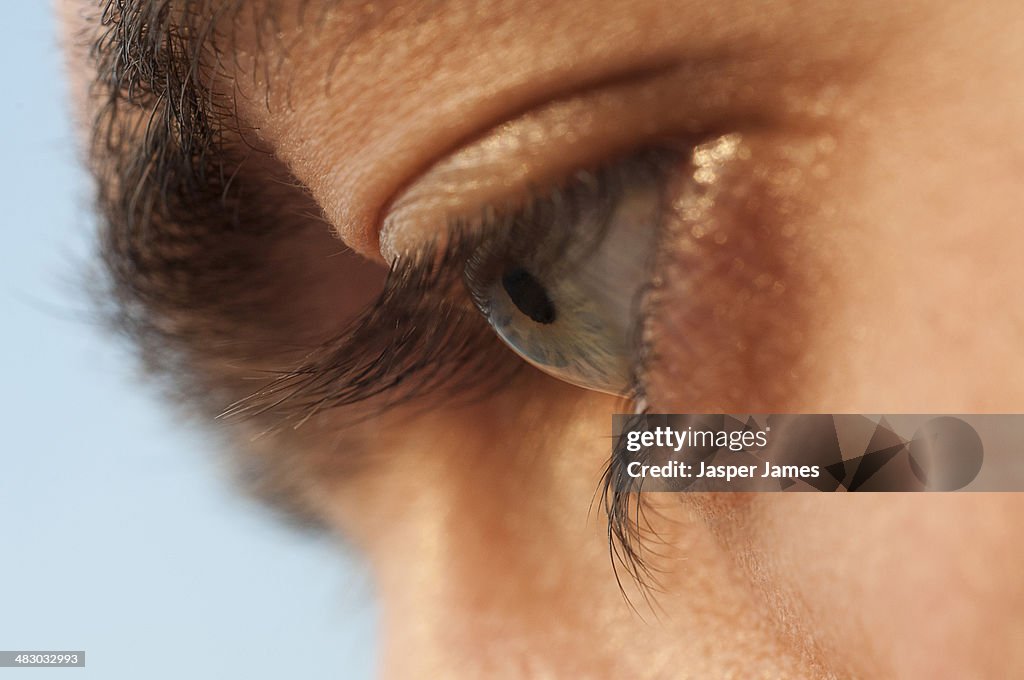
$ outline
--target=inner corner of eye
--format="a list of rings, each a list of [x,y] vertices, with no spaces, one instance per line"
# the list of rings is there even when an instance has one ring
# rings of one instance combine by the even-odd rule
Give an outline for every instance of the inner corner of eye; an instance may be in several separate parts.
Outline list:
[[[661,210],[661,189],[650,173],[629,165],[616,166],[573,180],[548,196],[536,199],[510,215],[505,215],[482,227],[483,241],[466,263],[465,282],[470,294],[499,338],[529,363],[552,376],[584,388],[619,395],[632,393],[637,354],[635,330],[642,314],[637,303],[650,279]]]

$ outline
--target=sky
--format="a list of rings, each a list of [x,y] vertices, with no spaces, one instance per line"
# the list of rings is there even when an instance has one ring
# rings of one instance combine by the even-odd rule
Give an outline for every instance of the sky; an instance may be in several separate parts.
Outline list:
[[[0,411],[5,430],[0,455],[0,650],[86,650],[85,669],[0,669],[0,678],[248,678],[371,678],[377,615],[366,573],[331,540],[291,529],[231,487],[230,475],[212,437],[161,403],[154,386],[141,378],[129,348],[95,323],[82,282],[89,265],[93,231],[88,180],[76,162],[78,154],[70,124],[55,22],[48,2],[6,2],[0,29],[0,231],[4,242],[0,252],[0,354],[5,360]]]

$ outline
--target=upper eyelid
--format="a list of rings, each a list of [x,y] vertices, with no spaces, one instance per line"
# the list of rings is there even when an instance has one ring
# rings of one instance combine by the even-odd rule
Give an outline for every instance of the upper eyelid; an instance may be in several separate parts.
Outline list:
[[[395,196],[384,210],[379,241],[386,262],[418,242],[424,242],[440,235],[436,232],[453,215],[474,218],[485,205],[521,202],[531,188],[552,185],[578,169],[598,166],[611,157],[627,155],[640,146],[665,143],[674,138],[689,146],[720,132],[734,129],[742,120],[745,127],[763,125],[769,116],[753,109],[746,97],[721,95],[711,101],[693,103],[708,77],[705,64],[684,63],[642,72],[633,79],[619,77],[602,88],[579,92],[568,98],[552,100],[499,125],[432,165]],[[740,67],[738,63],[715,64],[716,73]]]

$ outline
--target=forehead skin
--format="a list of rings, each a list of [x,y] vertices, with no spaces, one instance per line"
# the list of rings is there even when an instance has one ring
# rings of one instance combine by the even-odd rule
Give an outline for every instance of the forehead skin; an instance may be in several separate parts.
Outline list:
[[[598,2],[391,3],[249,3],[221,23],[221,56],[212,87],[256,145],[305,187],[339,239],[367,258],[380,260],[379,230],[406,189],[501,124],[539,114],[537,151],[487,158],[488,173],[540,181],[625,147],[646,122],[663,115],[685,130],[704,131],[725,121],[748,132],[766,185],[775,187],[772,217],[784,217],[798,240],[802,271],[828,273],[800,278],[801,304],[760,318],[758,346],[782,348],[771,357],[750,356],[756,372],[737,365],[731,331],[672,325],[658,338],[670,360],[650,381],[654,410],[692,412],[1019,412],[1024,409],[1024,313],[1012,296],[1024,283],[1018,196],[1024,164],[1024,9],[1017,3],[875,3],[726,3]],[[1024,586],[1019,577],[1022,500],[1016,495],[776,495],[650,499],[655,540],[648,561],[660,576],[656,615],[641,605],[642,618],[623,600],[609,564],[604,519],[590,503],[607,454],[604,437],[617,401],[532,374],[480,404],[394,418],[360,431],[364,447],[383,453],[362,474],[304,479],[326,521],[364,550],[374,569],[383,607],[383,672],[390,677],[883,677],[1014,676],[1024,667]],[[331,458],[336,442],[326,413],[320,430],[287,444],[313,458]],[[409,218],[395,228],[409,245],[429,238],[438,221]],[[329,301],[313,308],[326,315],[339,277],[311,281],[302,295]],[[620,94],[640,74],[683,74],[632,97]],[[559,106],[590,112],[572,135],[558,134]],[[806,141],[825,141],[829,153],[807,166],[797,162]],[[491,186],[458,192],[465,209],[500,190]],[[685,332],[701,361],[682,361],[672,350]],[[774,317],[799,313],[801,333],[794,338]],[[710,278],[699,293],[728,296],[734,289]],[[69,22],[79,21],[76,3],[68,3]]]

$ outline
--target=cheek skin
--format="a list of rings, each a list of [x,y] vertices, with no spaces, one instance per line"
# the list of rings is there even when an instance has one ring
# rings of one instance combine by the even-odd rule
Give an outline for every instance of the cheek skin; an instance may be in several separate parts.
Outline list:
[[[757,381],[787,367],[781,362],[755,376],[741,371],[725,376],[751,389],[768,412],[799,406],[810,412],[1020,412],[1024,407],[1024,356],[1024,315],[1014,300],[1024,281],[1018,255],[1024,250],[1024,233],[1019,228],[1019,180],[1024,157],[1018,122],[1024,119],[1020,81],[1004,51],[962,53],[924,48],[954,38],[941,25],[907,40],[890,56],[885,74],[843,94],[846,112],[828,170],[814,197],[818,212],[795,223],[801,231],[829,245],[811,251],[831,277],[827,297],[804,291],[814,303],[813,331],[797,348],[821,369],[795,376],[790,394],[769,399]],[[816,639],[834,659],[878,658],[878,672],[893,677],[954,677],[967,668],[978,677],[1012,677],[1022,666],[1024,588],[1020,579],[1022,502],[1016,495],[738,495],[684,498],[742,566],[772,612],[799,639]],[[992,17],[965,16],[949,27],[965,35],[998,34],[987,22],[1014,22],[996,12]],[[699,410],[724,403],[692,391],[671,404]],[[748,413],[749,401],[724,401]],[[798,355],[795,367],[807,366],[807,358]]]
[[[624,588],[640,615],[628,605],[617,585],[609,561],[605,520],[593,493],[608,455],[609,414],[621,408],[612,397],[584,392],[533,372],[481,410],[454,411],[412,422],[405,432],[393,431],[380,442],[392,463],[332,495],[334,519],[365,549],[375,573],[383,611],[384,677],[589,677],[674,677],[683,669],[694,677],[714,677],[727,667],[748,678],[767,673],[773,677],[797,676],[803,666],[795,660],[806,653],[778,640],[727,552],[680,512],[674,500],[654,512],[652,527],[665,543],[652,544],[651,565],[660,575],[659,610],[654,613],[624,573]],[[423,441],[431,442],[430,455],[423,455]]]
[[[1016,78],[992,78],[999,64],[965,62],[959,67],[973,75],[952,85],[947,78],[925,80],[919,72],[896,72],[891,89],[865,94],[864,106],[873,113],[851,126],[848,172],[833,199],[843,228],[838,245],[844,255],[834,260],[841,283],[829,323],[830,338],[844,358],[844,367],[824,386],[840,408],[855,410],[868,403],[882,412],[1017,412],[1024,406],[1024,381],[1014,379],[1024,368],[1020,349],[1024,344],[1024,312],[1014,297],[1024,284],[1020,263],[1024,234],[1020,228],[1019,191],[1024,155],[1018,122],[1024,119],[1024,90]],[[942,62],[931,67],[956,72],[956,64]],[[1007,105],[991,106],[995,91]],[[838,191],[855,198],[840,204]],[[992,91],[985,94],[977,90],[987,81]],[[916,96],[899,95],[902,86]]]
[[[896,677],[957,677],[961,673],[950,669],[969,669],[973,677],[1011,677],[1024,663],[1024,620],[1020,615],[1024,586],[1020,578],[1021,530],[1017,519],[1024,510],[1024,500],[1015,494],[877,495],[844,494],[835,498],[806,494],[780,495],[756,500],[750,508],[751,528],[736,540],[727,540],[740,562],[750,565],[750,578],[761,586],[767,599],[786,602],[802,634],[818,639],[833,657],[856,662],[856,656],[868,654],[884,660],[888,673]]]

